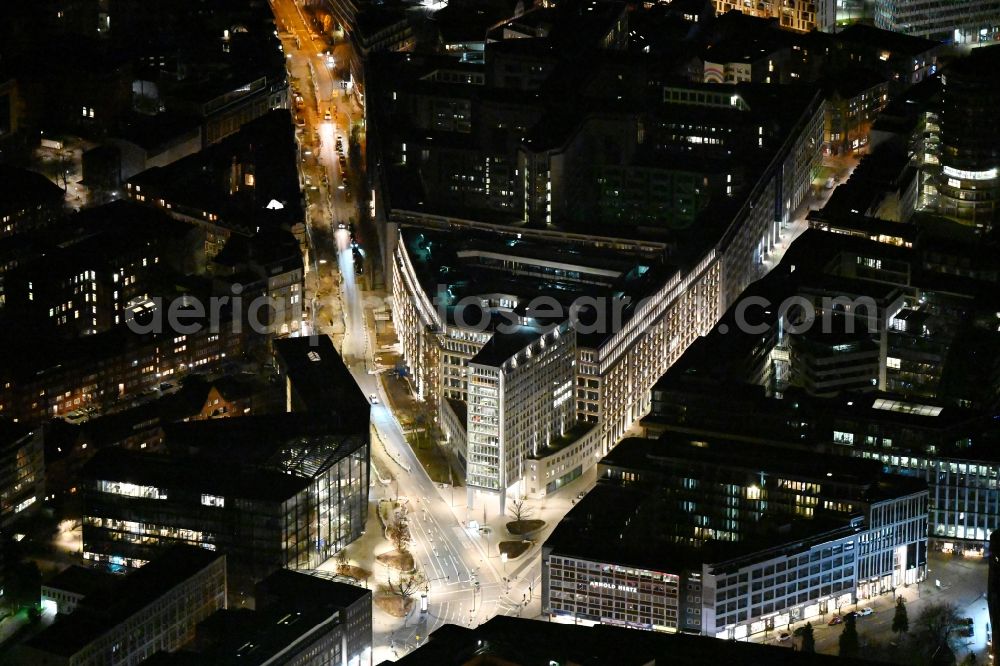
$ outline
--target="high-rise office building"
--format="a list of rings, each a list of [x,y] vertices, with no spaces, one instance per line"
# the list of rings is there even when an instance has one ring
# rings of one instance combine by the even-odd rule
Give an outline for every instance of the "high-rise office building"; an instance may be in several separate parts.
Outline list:
[[[974,44],[996,40],[1000,31],[1000,0],[963,0],[959,2],[942,2],[938,0],[876,0],[874,8],[874,22],[879,28],[961,44]]]
[[[943,72],[939,118],[941,143],[939,152],[940,172],[937,185],[939,213],[987,232],[995,223],[1000,203],[1000,130],[994,114],[1000,106],[1000,45],[975,49],[968,57],[956,61]],[[1000,15],[1000,1],[997,6]]]
[[[516,331],[499,332],[468,362],[467,465],[467,482],[470,502],[476,489],[500,494],[502,508],[507,488],[523,479],[526,459],[571,429],[575,420],[573,399],[574,379],[575,333],[567,322],[548,329],[531,326],[518,326]]]

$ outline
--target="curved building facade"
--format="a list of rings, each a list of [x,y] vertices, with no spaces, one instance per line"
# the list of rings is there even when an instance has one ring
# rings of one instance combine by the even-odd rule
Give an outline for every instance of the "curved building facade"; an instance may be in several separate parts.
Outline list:
[[[941,214],[987,232],[995,224],[1000,198],[1000,127],[995,116],[1000,104],[1000,46],[975,49],[970,56],[958,61],[942,74],[941,108],[939,113],[941,146],[940,151],[941,170],[938,183],[938,210]]]

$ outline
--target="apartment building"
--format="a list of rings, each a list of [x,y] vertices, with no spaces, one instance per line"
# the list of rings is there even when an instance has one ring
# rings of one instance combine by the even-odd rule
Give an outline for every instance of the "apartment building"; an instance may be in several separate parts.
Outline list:
[[[748,15],[760,18],[773,18],[778,20],[782,28],[803,32],[814,30],[832,32],[836,29],[837,0],[766,0],[762,1],[744,0],[713,0],[716,14],[720,15],[732,11],[738,11]]]

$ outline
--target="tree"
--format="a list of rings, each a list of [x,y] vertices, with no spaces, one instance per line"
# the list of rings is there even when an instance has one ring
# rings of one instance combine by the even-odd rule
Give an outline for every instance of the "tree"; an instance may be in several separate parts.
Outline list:
[[[411,597],[424,587],[426,581],[424,576],[419,572],[415,572],[411,574],[400,573],[395,583],[390,576],[388,583],[388,588],[391,594],[402,599],[404,604]]]
[[[411,540],[410,532],[405,517],[400,516],[396,518],[386,529],[387,538],[391,541],[395,549],[400,553],[408,552],[408,546]]]
[[[908,615],[904,599],[901,597],[896,600],[895,613],[892,622],[891,630],[898,635],[909,631],[909,626]]]
[[[815,639],[811,622],[807,622],[801,635],[801,652],[815,653]]]
[[[960,621],[956,607],[949,603],[943,602],[931,604],[925,607],[916,620],[916,632],[923,651],[933,656],[939,652],[950,651],[949,641],[953,629]]]
[[[345,548],[338,553],[336,560],[338,573],[342,574],[347,570],[349,563],[349,559],[347,555],[347,549]]]
[[[857,657],[859,652],[859,639],[856,627],[856,616],[852,613],[845,615],[843,631],[839,638],[839,655],[843,657]]]
[[[530,517],[531,513],[530,507],[526,506],[524,498],[510,500],[511,502],[509,512],[510,515],[516,523],[522,523]]]

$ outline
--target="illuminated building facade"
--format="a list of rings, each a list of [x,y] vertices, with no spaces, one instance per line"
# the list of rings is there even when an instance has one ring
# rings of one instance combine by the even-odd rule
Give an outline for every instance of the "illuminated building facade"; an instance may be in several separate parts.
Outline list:
[[[505,493],[510,486],[524,480],[526,460],[568,432],[576,419],[573,401],[574,379],[575,331],[565,322],[551,328],[528,325],[519,325],[516,331],[499,332],[469,361],[468,368],[466,483],[469,488],[470,506],[475,489],[500,494],[500,506],[506,506]]]
[[[696,338],[708,332],[744,288],[767,272],[771,256],[807,193],[822,153],[825,103],[819,90],[795,88],[796,95],[775,86],[643,83],[656,92],[628,109],[619,101],[597,100],[574,109],[570,118],[542,117],[541,110],[517,105],[494,116],[473,104],[472,124],[488,123],[506,136],[505,148],[474,147],[475,137],[461,129],[439,129],[450,141],[425,139],[434,132],[402,109],[418,108],[422,97],[461,98],[506,86],[501,75],[482,83],[426,83],[436,70],[429,59],[392,60],[397,70],[424,74],[411,88],[382,91],[385,117],[373,116],[369,128],[378,123],[384,171],[375,216],[386,224],[385,254],[394,301],[392,315],[409,375],[420,399],[431,401],[435,413],[442,398],[469,402],[468,364],[493,337],[492,318],[524,308],[538,295],[553,296],[563,307],[597,298],[608,307],[597,332],[577,330],[574,403],[577,420],[595,424],[599,446],[583,469],[597,462],[648,409],[650,387]],[[471,199],[455,202],[434,198],[455,189],[439,182],[444,173],[463,180],[461,187],[500,185],[513,203],[501,210]],[[461,155],[501,156],[518,176],[510,183],[480,162],[476,168],[440,165],[456,152],[455,141],[467,146]],[[464,299],[487,314],[485,326],[465,325],[453,316],[454,305]],[[669,181],[678,161],[692,164],[689,174],[674,182],[668,200],[650,196],[652,183]],[[641,155],[652,156],[647,187],[615,189],[644,163]],[[602,190],[615,223],[592,227]],[[507,39],[491,65],[501,68],[519,47]],[[662,207],[642,220],[621,211]],[[722,219],[702,219],[714,205],[724,212]],[[412,182],[426,182],[426,194],[405,188]],[[466,251],[455,249],[456,237],[473,245]],[[553,479],[536,478],[538,492]]]
[[[803,32],[814,30],[831,32],[836,28],[837,0],[713,0],[716,14],[720,15],[733,10],[759,18],[776,18],[783,28]]]
[[[994,115],[1000,100],[1000,46],[973,49],[972,54],[953,63],[941,74],[941,104],[938,116],[940,127],[940,143],[939,154],[940,172],[937,182],[937,212],[987,233],[995,223],[1000,205],[1000,131],[996,126]],[[1000,1],[996,5],[996,20],[1000,24]]]
[[[679,436],[658,440],[625,439],[600,465],[600,484],[569,512],[543,547],[543,610],[555,619],[623,625],[652,630],[696,632],[721,638],[741,638],[826,613],[922,580],[926,573],[927,490],[922,482],[883,474],[880,465],[720,440],[692,441]]]
[[[44,451],[41,429],[33,430],[0,418],[0,526],[5,526],[17,516],[43,498],[45,490],[45,470]]]
[[[956,3],[942,2],[935,0],[874,0],[874,21],[876,26],[892,31],[962,44],[975,44],[996,40],[1000,32],[1000,3],[996,0],[966,0]]]
[[[335,419],[314,418],[292,413],[271,417],[248,417],[176,424],[167,429],[167,443],[171,456],[112,448],[101,451],[84,467],[84,558],[93,562],[130,567],[141,566],[167,545],[184,543],[228,554],[233,578],[241,584],[257,580],[277,568],[312,569],[361,535],[366,521],[369,478],[369,460],[367,414],[359,432],[339,430]]]
[[[22,645],[16,646],[11,656],[12,664],[61,664],[67,666],[93,666],[97,664],[128,664],[141,663],[160,651],[174,651],[194,638],[197,625],[227,604],[227,560],[223,555],[185,546],[177,546],[163,552],[157,560],[123,578],[118,578],[82,599],[71,615],[63,616]]]

